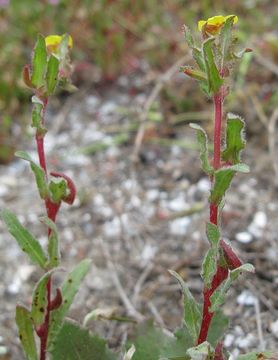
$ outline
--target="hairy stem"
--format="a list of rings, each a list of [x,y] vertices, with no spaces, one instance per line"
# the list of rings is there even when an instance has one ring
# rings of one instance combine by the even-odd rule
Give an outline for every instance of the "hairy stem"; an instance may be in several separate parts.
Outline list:
[[[204,287],[203,294],[204,301],[203,306],[203,316],[198,340],[196,344],[200,344],[207,339],[208,332],[214,313],[209,311],[211,304],[210,297],[221,283],[227,278],[229,270],[227,269],[234,269],[241,265],[241,262],[233,251],[231,247],[222,240],[221,239],[220,244],[223,251],[227,265],[226,267],[218,265],[216,273],[212,281],[211,287],[209,288]],[[215,170],[219,169],[221,166],[221,134],[223,111],[222,107],[224,98],[223,94],[224,92],[222,87],[219,92],[215,94],[213,99],[214,103],[214,149],[213,166]],[[212,203],[210,206],[210,222],[218,226],[218,206]]]
[[[46,286],[47,288],[47,307],[44,322],[42,326],[42,330],[40,334],[40,360],[46,360],[47,344],[50,318],[51,306],[51,296],[52,280],[50,275]],[[47,168],[46,163],[44,147],[44,134],[40,134],[37,130],[36,136],[37,150],[40,165],[43,169],[45,173],[46,178],[48,178]],[[58,213],[60,207],[60,203],[58,204],[53,203],[50,198],[45,198],[45,206],[48,218],[55,222],[57,213]],[[48,98],[43,99],[42,120],[42,126],[44,126],[44,119],[46,108],[48,102]],[[51,229],[48,229],[48,238],[51,234]]]

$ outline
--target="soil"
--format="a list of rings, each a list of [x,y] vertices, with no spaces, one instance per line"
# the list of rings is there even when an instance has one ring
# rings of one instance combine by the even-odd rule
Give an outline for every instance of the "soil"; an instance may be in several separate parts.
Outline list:
[[[182,300],[180,288],[167,269],[172,269],[180,273],[198,300],[202,298],[202,282],[199,274],[203,257],[208,248],[204,230],[208,215],[209,181],[201,170],[196,149],[194,132],[188,127],[188,120],[175,125],[171,120],[173,110],[162,92],[152,108],[152,119],[148,122],[138,161],[134,163],[132,156],[139,116],[153,86],[143,72],[129,76],[122,76],[114,84],[90,87],[68,97],[61,97],[52,101],[47,116],[46,150],[49,169],[62,172],[72,177],[79,191],[74,206],[63,205],[57,220],[61,247],[61,265],[68,270],[84,258],[92,259],[91,268],[73,304],[69,316],[81,323],[86,314],[94,309],[115,309],[117,316],[154,318],[155,322],[171,331],[180,325],[182,314]],[[230,242],[243,261],[252,263],[256,268],[256,274],[242,276],[231,289],[223,309],[231,320],[223,345],[235,356],[263,347],[270,350],[277,350],[278,332],[278,219],[277,182],[268,148],[268,134],[248,99],[238,96],[236,101],[228,103],[229,110],[246,114],[248,144],[242,160],[252,168],[249,174],[237,175],[227,196],[222,221],[222,236]],[[0,355],[0,359],[23,359],[14,319],[16,303],[21,303],[30,306],[33,286],[42,274],[35,266],[31,265],[0,221],[0,271],[2,275],[0,286]],[[46,246],[47,230],[38,219],[45,215],[43,205],[36,190],[34,180],[27,163],[15,157],[11,164],[0,166],[0,206],[14,211],[24,225]],[[134,325],[105,321],[93,321],[88,324],[89,328],[107,338],[111,347],[118,349]],[[177,74],[166,87],[169,91],[176,87],[188,97],[197,91],[190,81]],[[35,159],[36,155],[31,129],[18,143],[17,150],[28,150]],[[211,134],[211,120],[198,119]],[[212,104],[207,100],[202,103],[209,112]],[[132,303],[131,309],[122,300],[126,297]],[[54,280],[59,284],[63,276],[57,275]]]

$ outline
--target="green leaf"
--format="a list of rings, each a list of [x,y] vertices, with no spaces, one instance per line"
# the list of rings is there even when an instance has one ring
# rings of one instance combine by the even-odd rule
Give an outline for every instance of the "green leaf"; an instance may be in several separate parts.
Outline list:
[[[39,193],[41,198],[44,199],[48,196],[48,187],[47,185],[45,173],[43,169],[32,160],[28,153],[27,153],[23,151],[17,151],[14,155],[29,162],[31,167],[31,169],[34,174]]]
[[[52,220],[47,217],[44,217],[40,219],[51,231],[50,234],[48,241],[48,255],[49,259],[47,265],[49,269],[56,267],[59,265],[60,255],[59,243],[58,238],[58,234],[56,225]]]
[[[219,42],[221,46],[221,68],[223,69],[225,62],[225,61],[229,60],[231,50],[230,50],[232,42],[232,28],[235,16],[230,16],[225,22],[221,30],[219,38]]]
[[[244,264],[235,269],[230,271],[230,276],[232,281],[235,281],[239,276],[240,275],[244,272],[255,273],[255,269],[253,265],[249,263],[245,263],[247,264]]]
[[[212,248],[210,248],[207,252],[202,265],[202,270],[201,275],[204,281],[206,288],[210,288],[213,277],[215,275],[217,268],[217,252]]]
[[[13,213],[8,210],[3,210],[1,213],[1,217],[7,226],[10,233],[16,240],[18,244],[25,253],[30,257],[31,261],[37,264],[44,269],[46,265],[47,261],[47,257],[46,257],[42,248],[39,242],[35,239],[31,233],[21,225],[17,218]]]
[[[32,99],[33,106],[32,113],[32,127],[37,128],[41,126],[42,122],[42,113],[43,105],[42,101],[35,96],[33,96]]]
[[[198,65],[200,69],[202,72],[206,72],[206,68],[202,52],[201,50],[195,47],[192,50],[192,54],[194,59]]]
[[[208,157],[208,146],[207,135],[205,131],[202,127],[197,124],[193,123],[190,123],[190,127],[195,130],[196,130],[197,140],[199,145],[200,153],[201,166],[204,172],[208,174],[212,174],[214,170],[212,166],[210,165]]]
[[[49,184],[49,189],[51,196],[51,198],[54,203],[58,203],[62,201],[67,195],[67,189],[68,191],[67,183],[65,179],[61,177],[52,177],[52,178]]]
[[[229,187],[231,183],[232,179],[236,172],[248,173],[250,168],[246,165],[241,163],[235,165],[222,168],[218,170],[214,173],[215,178],[214,185],[211,191],[211,194],[209,200],[212,203],[219,205],[226,191]]]
[[[215,64],[214,59],[214,54],[212,48],[215,38],[211,37],[206,40],[203,44],[203,57],[205,61],[205,66],[208,80],[209,88],[209,92],[213,93],[213,94],[217,93],[223,83],[223,79],[220,77],[219,72]]]
[[[43,324],[45,317],[47,309],[48,302],[47,301],[47,283],[50,277],[53,273],[53,272],[58,270],[56,268],[44,274],[35,286],[33,293],[32,301],[31,316],[35,326],[39,326]]]
[[[59,63],[59,59],[54,55],[52,54],[49,59],[48,62],[47,66],[46,79],[47,85],[48,95],[51,95],[54,91],[56,87],[58,80]]]
[[[27,360],[38,360],[37,350],[36,348],[33,327],[32,322],[30,316],[30,312],[24,307],[20,305],[16,305],[16,322],[19,332],[19,337]]]
[[[229,318],[223,314],[222,310],[221,309],[217,309],[212,319],[209,329],[208,333],[207,340],[213,347],[216,347],[217,343],[222,339],[229,325]]]
[[[253,265],[248,263],[247,263],[231,271],[229,271],[229,274],[227,278],[214,292],[211,296],[210,298],[211,304],[210,308],[210,312],[214,312],[215,311],[224,303],[226,294],[234,281],[238,278],[241,273],[245,272],[249,272],[254,273],[255,270]]]
[[[214,351],[214,350],[211,346],[207,341],[206,341],[201,344],[192,348],[188,349],[186,353],[189,355],[191,360],[209,360],[213,359]]]
[[[45,40],[43,36],[42,35],[38,35],[37,43],[36,44],[34,50],[34,54],[32,64],[32,75],[31,80],[33,85],[38,88],[44,85],[44,78],[47,62],[47,53],[46,49]]]
[[[278,352],[266,351],[260,352],[262,351],[255,351],[257,352],[252,352],[247,354],[238,356],[237,359],[238,360],[274,360],[278,358]]]
[[[51,348],[52,342],[55,337],[57,332],[62,325],[64,319],[72,303],[81,283],[88,271],[90,266],[90,260],[86,259],[78,264],[68,275],[64,281],[61,288],[63,303],[58,309],[51,312],[50,324],[50,328],[48,340],[48,348]]]
[[[206,225],[206,233],[209,241],[213,249],[217,249],[219,244],[220,238],[220,232],[218,226],[215,225],[215,224],[208,222]]]
[[[52,356],[51,360],[78,360],[76,359],[85,360],[116,360],[116,355],[107,348],[106,341],[97,336],[92,336],[87,329],[84,329],[72,322],[66,321],[60,330],[53,344],[52,350],[50,351]]]
[[[185,38],[186,41],[189,47],[192,48],[195,46],[194,41],[194,37],[193,39],[192,33],[190,29],[190,28],[185,25],[183,27]]]
[[[161,349],[166,346],[171,339],[168,335],[165,335],[161,329],[154,326],[152,321],[148,321],[139,325],[137,329],[136,338],[131,342],[135,345],[136,351],[131,360],[156,360],[160,359]]]
[[[226,132],[226,145],[225,149],[221,154],[222,160],[230,162],[232,164],[238,164],[240,161],[240,152],[245,148],[246,143],[243,132],[245,124],[243,119],[233,114],[229,113],[228,116]]]
[[[185,360],[189,358],[185,354],[187,349],[188,349],[194,346],[194,343],[186,327],[184,326],[175,331],[175,338],[171,339],[164,345],[160,354],[163,359],[165,358],[173,360]]]
[[[184,297],[184,318],[185,324],[194,342],[198,339],[200,329],[201,319],[201,315],[199,305],[194,298],[186,284],[184,282],[180,275],[174,271],[170,270],[169,269],[170,274],[176,278],[176,279],[179,283],[182,289]]]
[[[189,66],[184,66],[182,67],[181,68],[182,73],[183,72],[190,77],[194,78],[196,80],[200,81],[207,82],[206,74],[203,71],[197,70]]]

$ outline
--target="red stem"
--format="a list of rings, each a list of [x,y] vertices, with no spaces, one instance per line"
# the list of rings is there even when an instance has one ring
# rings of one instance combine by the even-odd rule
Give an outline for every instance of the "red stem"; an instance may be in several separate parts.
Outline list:
[[[221,239],[220,245],[223,249],[227,266],[222,266],[218,265],[216,273],[213,278],[212,283],[210,288],[204,287],[203,294],[204,301],[203,306],[203,316],[197,345],[203,343],[207,338],[208,332],[214,313],[209,311],[211,304],[210,297],[221,283],[227,278],[229,272],[228,268],[235,268],[241,265],[241,262],[233,251],[231,247],[222,240]],[[221,144],[222,112],[222,106],[224,98],[223,94],[224,92],[222,87],[219,92],[215,94],[213,99],[214,103],[215,124],[214,127],[214,149],[213,166],[215,170],[219,169],[221,166]],[[218,205],[212,203],[210,206],[210,222],[218,226]],[[218,353],[218,359],[221,359],[220,355]]]
[[[50,318],[51,306],[51,296],[52,280],[50,275],[46,286],[47,288],[47,307],[44,322],[40,328],[39,336],[41,341],[40,348],[40,360],[46,360],[47,344]],[[45,173],[46,178],[48,178],[47,168],[46,163],[44,147],[44,134],[42,134],[37,131],[36,135],[37,151],[40,165],[43,169]],[[52,202],[49,198],[45,198],[45,206],[48,218],[55,222],[57,213],[58,213],[60,207],[60,203],[56,204]],[[48,98],[43,99],[42,120],[42,126],[44,126],[44,119],[46,108],[48,102]],[[51,233],[51,228],[48,231],[48,238]]]

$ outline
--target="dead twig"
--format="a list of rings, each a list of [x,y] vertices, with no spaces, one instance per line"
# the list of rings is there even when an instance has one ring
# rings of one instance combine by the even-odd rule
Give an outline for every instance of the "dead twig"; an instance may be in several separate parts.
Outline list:
[[[136,310],[134,306],[128,297],[120,281],[116,267],[112,259],[107,246],[104,242],[102,238],[98,238],[101,246],[102,247],[105,258],[106,258],[107,266],[110,271],[111,276],[114,284],[123,303],[126,309],[128,314],[133,317],[139,322],[143,321],[144,320],[144,316]]]
[[[276,108],[273,112],[268,123],[267,130],[268,128],[268,146],[270,154],[272,161],[272,165],[274,170],[275,176],[275,185],[278,186],[278,165],[276,149],[277,134],[275,133],[276,131],[276,126],[278,118],[278,108]]]
[[[260,350],[265,350],[265,343],[263,335],[262,324],[261,319],[260,306],[258,298],[255,299],[254,305],[256,317],[257,328],[259,341],[260,345]]]
[[[139,117],[140,124],[135,140],[134,146],[134,150],[132,156],[132,160],[137,163],[138,159],[138,156],[144,136],[145,128],[147,121],[149,112],[153,104],[161,91],[165,85],[172,77],[177,71],[179,67],[190,59],[189,54],[180,59],[172,66],[171,66],[167,72],[160,76],[157,82],[146,101],[144,105],[141,113]]]

